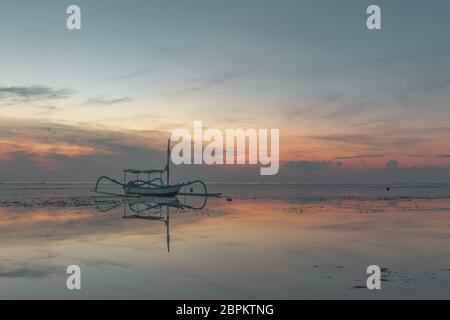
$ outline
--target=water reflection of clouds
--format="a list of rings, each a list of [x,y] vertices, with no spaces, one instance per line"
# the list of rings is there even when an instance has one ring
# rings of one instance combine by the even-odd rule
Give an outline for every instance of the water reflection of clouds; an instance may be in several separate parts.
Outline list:
[[[374,260],[405,277],[413,277],[425,286],[427,278],[421,274],[413,275],[404,263],[414,258],[414,270],[436,274],[436,278],[445,281],[448,277],[448,259],[438,258],[448,247],[448,218],[442,210],[450,207],[448,200],[432,200],[398,201],[394,207],[390,201],[361,201],[349,200],[324,202],[317,204],[293,204],[288,201],[274,200],[209,199],[207,206],[200,210],[182,209],[183,199],[168,206],[159,201],[119,201],[119,205],[106,212],[98,211],[95,206],[58,209],[49,209],[44,219],[33,219],[28,223],[7,216],[17,214],[27,216],[25,212],[15,213],[15,208],[0,208],[6,214],[0,217],[5,223],[0,223],[0,236],[4,250],[0,251],[1,262],[0,281],[7,280],[15,286],[17,294],[25,292],[30,282],[36,288],[51,282],[52,289],[61,287],[66,275],[63,266],[79,264],[89,277],[89,284],[96,287],[82,293],[92,297],[118,297],[119,293],[125,297],[148,298],[263,297],[309,297],[311,288],[320,288],[324,296],[359,296],[361,291],[348,289],[359,285],[365,275],[362,266]],[[405,287],[414,289],[414,283],[404,284],[400,278],[392,276],[390,294],[399,295]],[[47,219],[53,215],[62,215],[52,222]],[[166,233],[166,220],[170,226],[170,238]],[[7,297],[12,293],[0,291],[0,296]],[[166,253],[169,239],[172,252]],[[383,208],[378,212],[371,209]]]
[[[24,262],[13,262],[15,263],[7,264],[3,263],[0,267],[0,278],[44,278],[53,275],[57,274],[59,275],[64,274],[65,268],[56,266],[30,263]]]
[[[171,213],[176,214],[178,223],[193,223],[208,216],[222,214],[217,210],[210,210],[206,208],[206,203],[204,199],[188,202],[184,199],[178,200],[173,199],[168,203],[157,203],[152,207],[151,202],[132,199],[112,199],[108,201],[102,201],[98,204],[76,207],[59,207],[53,204],[46,207],[26,207],[18,206],[0,207],[0,238],[8,242],[20,241],[31,238],[41,242],[47,242],[69,239],[81,238],[86,242],[90,237],[96,238],[113,234],[143,234],[160,233],[159,227],[149,224],[138,223],[134,220],[124,224],[123,218],[147,219],[151,220],[152,212],[169,207]],[[124,215],[123,209],[127,208],[128,213]],[[14,237],[5,237],[9,234],[14,234]]]

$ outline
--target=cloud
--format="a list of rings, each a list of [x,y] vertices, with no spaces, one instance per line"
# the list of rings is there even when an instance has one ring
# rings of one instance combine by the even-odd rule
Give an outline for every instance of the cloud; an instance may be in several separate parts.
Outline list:
[[[391,160],[386,163],[385,168],[389,170],[398,169],[400,166],[399,162],[396,160]]]
[[[169,132],[154,130],[114,130],[91,124],[68,125],[39,120],[16,120],[8,118],[0,118],[0,176],[2,181],[93,181],[100,175],[108,175],[119,178],[123,167],[148,168],[160,168],[164,166],[165,156],[164,152]],[[274,181],[334,182],[351,181],[365,182],[376,181],[442,181],[449,178],[449,168],[428,167],[406,168],[399,165],[388,170],[384,168],[358,167],[349,167],[341,163],[348,159],[381,158],[390,153],[362,152],[356,155],[340,156],[325,160],[310,161],[306,160],[291,161],[281,165],[279,175],[272,177],[260,177],[258,166],[223,166],[172,166],[173,176],[180,181],[200,178],[209,181],[235,181],[239,182]],[[444,151],[440,156],[447,158]]]
[[[0,98],[5,99],[16,101],[46,100],[57,99],[62,99],[69,98],[75,92],[70,89],[58,89],[50,87],[44,86],[11,86],[9,87],[0,87]]]
[[[233,124],[236,123],[240,124],[245,122],[246,123],[250,123],[255,121],[256,119],[256,117],[250,116],[246,116],[241,118],[229,117],[225,117],[215,118],[214,120],[218,122],[229,124]]]
[[[74,90],[65,88],[55,88],[47,86],[37,85],[35,86],[9,86],[0,87],[0,100],[7,104],[11,104],[28,102],[30,103],[46,101],[50,100],[67,99],[71,97],[76,93]],[[106,98],[102,96],[99,96],[88,99],[85,105],[110,105],[129,102],[129,101],[133,100],[128,96],[116,98]],[[46,104],[44,105],[35,105],[45,110],[39,114],[44,115],[61,109],[56,106]]]
[[[39,112],[38,115],[47,115],[54,112],[61,111],[62,109],[62,108],[50,105],[42,105],[38,107],[41,109],[43,109],[43,111]]]
[[[385,154],[363,154],[361,155],[350,156],[342,157],[335,157],[331,159],[331,161],[338,160],[345,160],[356,159],[373,158],[380,158],[385,156]]]
[[[117,76],[112,78],[114,80],[124,80],[136,78],[141,76],[145,74],[151,73],[153,70],[154,69],[149,67],[144,69],[128,73]]]
[[[292,161],[288,162],[285,166],[285,168],[289,169],[300,170],[323,170],[329,168],[333,165],[331,161],[308,161],[301,160],[297,161]]]
[[[202,78],[189,81],[189,85],[184,86],[175,91],[179,93],[184,93],[203,90],[207,90],[215,86],[222,86],[229,82],[238,78],[241,76],[242,70],[240,69],[235,68],[231,69],[223,69],[217,70]]]
[[[291,165],[280,166],[279,176],[275,177],[278,181],[312,183],[412,183],[446,183],[450,178],[450,167],[420,166],[422,167],[402,167],[397,160],[391,160],[386,163],[385,167],[381,168],[375,168],[367,167],[358,169],[336,165],[329,165],[319,162],[312,165],[300,166],[301,170],[296,169]]]
[[[437,136],[441,134],[441,131],[412,129],[410,130],[407,129],[399,131],[386,129],[384,130],[370,131],[365,129],[365,131],[370,133],[335,134],[304,136],[300,137],[300,138],[320,141],[328,143],[330,145],[337,145],[346,147],[351,146],[356,148],[360,148],[360,152],[374,152],[375,154],[384,153],[391,149],[397,151],[400,149],[408,150],[413,148],[418,149],[418,146],[426,146],[430,144],[432,140],[435,140]],[[355,148],[353,152],[358,152]]]
[[[443,43],[433,46],[425,46],[415,49],[409,49],[369,59],[362,59],[358,61],[354,61],[353,59],[347,63],[338,64],[334,63],[326,65],[316,66],[302,71],[316,74],[319,73],[326,76],[333,74],[340,74],[344,71],[351,71],[352,69],[359,70],[363,68],[381,67],[390,68],[406,61],[414,61],[412,62],[424,61],[429,62],[429,60],[438,57],[436,56],[447,57],[450,50],[450,43]]]
[[[430,154],[407,154],[408,157],[417,158],[430,158],[445,159],[450,158],[450,154],[434,154],[436,155]]]
[[[364,134],[338,134],[334,135],[312,136],[308,136],[305,138],[316,140],[332,142],[343,143],[349,143],[366,145],[375,143],[374,142],[374,137],[370,135]]]
[[[423,88],[424,91],[432,93],[432,92],[445,89],[449,86],[450,86],[450,78],[446,78],[448,79],[444,79],[436,80]]]
[[[151,167],[161,167],[164,159],[163,152],[168,135],[166,132],[154,130],[114,130],[88,125],[70,125],[60,124],[44,121],[22,121],[0,118],[0,176],[3,181],[62,180],[93,180],[99,172],[106,174],[119,173],[125,166],[146,168]]]
[[[91,98],[84,104],[89,105],[111,105],[115,104],[124,103],[128,102],[132,100],[130,97],[125,97],[110,99],[105,98],[101,97],[93,97],[95,98]]]

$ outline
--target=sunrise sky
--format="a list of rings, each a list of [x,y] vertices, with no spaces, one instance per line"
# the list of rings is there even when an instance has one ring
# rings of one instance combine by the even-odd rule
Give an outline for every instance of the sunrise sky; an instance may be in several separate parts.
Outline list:
[[[162,166],[164,145],[172,130],[178,128],[192,129],[194,120],[202,120],[205,126],[220,128],[279,128],[283,167],[278,178],[295,177],[295,181],[370,181],[373,177],[420,181],[448,181],[450,177],[450,2],[445,0],[421,1],[301,0],[155,1],[142,0],[120,1],[2,0],[0,8],[0,181],[73,180],[93,181],[97,174],[120,174],[120,168]],[[375,3],[382,8],[382,31],[369,31],[365,25],[367,5]],[[80,5],[82,12],[82,31],[66,30],[66,7],[71,4]],[[229,168],[207,168],[206,179],[251,179],[238,167],[233,177]],[[190,168],[192,175],[199,168]]]

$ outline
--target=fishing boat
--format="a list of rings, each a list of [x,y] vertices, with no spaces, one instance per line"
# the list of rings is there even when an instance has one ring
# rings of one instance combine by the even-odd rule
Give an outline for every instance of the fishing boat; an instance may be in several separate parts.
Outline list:
[[[170,154],[171,150],[170,145],[170,140],[169,138],[167,148],[167,159],[165,168],[161,170],[148,169],[144,170],[132,169],[124,169],[123,171],[124,177],[122,183],[112,178],[105,176],[98,177],[94,191],[95,192],[108,195],[136,197],[141,197],[145,196],[156,197],[172,197],[180,194],[185,195],[217,196],[220,194],[208,194],[206,184],[200,180],[191,181],[183,183],[170,184]],[[114,193],[102,191],[99,188],[103,181],[109,182],[119,186],[123,189],[123,194]],[[202,188],[204,192],[193,192],[193,187],[189,188],[191,192],[185,193],[181,192],[182,188],[194,185],[195,184],[199,184]],[[130,180],[128,178],[129,174],[134,175],[134,179]]]
[[[124,172],[124,183],[123,187],[125,194],[131,195],[150,196],[173,196],[177,195],[180,191],[184,184],[178,184],[170,185],[168,179],[166,184],[164,184],[161,178],[157,177],[151,180],[152,175],[156,174],[163,175],[166,170],[147,170],[125,169]],[[127,174],[136,174],[136,179],[131,181],[127,181]],[[139,175],[147,175],[148,180],[144,181],[139,179]],[[168,170],[167,173],[168,176]]]

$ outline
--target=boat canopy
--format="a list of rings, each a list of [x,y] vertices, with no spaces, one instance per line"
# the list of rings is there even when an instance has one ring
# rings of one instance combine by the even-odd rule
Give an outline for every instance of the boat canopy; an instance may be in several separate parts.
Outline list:
[[[163,173],[167,170],[144,170],[130,169],[126,169],[122,171],[125,173],[127,173],[140,174],[142,173],[145,174]]]

